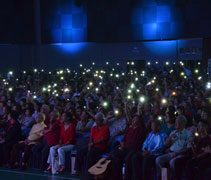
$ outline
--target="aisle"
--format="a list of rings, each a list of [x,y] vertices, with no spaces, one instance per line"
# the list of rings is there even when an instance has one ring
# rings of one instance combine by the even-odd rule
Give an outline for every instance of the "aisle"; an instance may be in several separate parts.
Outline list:
[[[1,168],[0,171],[0,179],[3,180],[38,180],[36,179],[43,180],[80,180],[80,178],[74,177],[67,173],[63,175],[52,175],[42,172],[38,170],[30,170],[22,172],[22,171],[17,170],[13,170]]]

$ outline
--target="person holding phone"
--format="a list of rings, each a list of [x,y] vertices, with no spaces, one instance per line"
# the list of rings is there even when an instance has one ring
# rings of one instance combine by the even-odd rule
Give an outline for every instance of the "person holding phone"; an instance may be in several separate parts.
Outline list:
[[[72,151],[75,147],[76,141],[76,135],[74,121],[73,116],[71,113],[67,112],[62,114],[62,121],[63,123],[61,127],[60,134],[59,144],[56,145],[51,147],[50,150],[47,163],[49,164],[47,171],[51,171],[49,170],[55,171],[52,169],[56,167],[53,167],[56,154],[58,154],[59,166],[60,167],[57,171],[57,173],[63,173],[65,170],[65,153],[68,152]]]
[[[114,153],[114,157],[112,159],[112,169],[111,178],[116,179],[122,179],[123,176],[122,171],[123,164],[125,163],[126,172],[125,173],[126,179],[130,179],[128,178],[131,177],[132,166],[131,165],[131,159],[134,154],[137,153],[140,148],[141,148],[146,136],[145,129],[145,128],[142,117],[138,115],[134,115],[133,119],[132,117],[132,122],[131,126],[127,129],[122,140],[119,150]]]
[[[209,125],[206,121],[200,120],[197,125],[198,132],[193,139],[191,143],[192,145],[192,151],[193,155],[191,159],[190,158],[186,164],[186,170],[187,180],[192,180],[194,179],[196,174],[194,173],[195,171],[195,167],[197,166],[199,170],[198,173],[199,176],[202,180],[204,177],[204,172],[206,169],[206,168],[211,166],[211,151],[209,151],[211,146],[211,138],[209,137],[208,130],[208,125]]]
[[[119,108],[120,109],[115,109],[114,112],[112,111],[109,112],[105,120],[105,123],[108,125],[110,133],[110,150],[112,150],[114,148],[117,141],[116,137],[123,135],[127,127],[127,121],[123,113],[123,110]]]
[[[172,179],[176,179],[181,175],[181,171],[179,167],[176,167],[175,163],[177,159],[182,158],[184,157],[186,153],[190,150],[191,146],[190,139],[192,135],[190,132],[185,129],[185,126],[187,121],[185,117],[186,116],[180,115],[178,117],[177,115],[175,126],[176,130],[172,131],[166,141],[164,145],[168,147],[167,153],[156,158],[156,165],[158,169],[157,175],[159,180],[161,177],[161,170],[164,166],[165,168],[166,163],[169,163],[172,174]]]
[[[20,140],[21,136],[21,127],[18,121],[17,120],[18,116],[16,112],[12,111],[8,113],[8,122],[4,124],[5,128],[5,130],[2,135],[0,141],[0,155],[1,153],[0,160],[0,165],[4,165],[9,166],[9,162],[11,150],[14,145],[15,144]]]
[[[27,164],[29,160],[31,155],[31,151],[32,147],[33,147],[40,142],[43,136],[43,133],[44,129],[46,126],[44,122],[45,116],[43,113],[39,113],[36,118],[36,125],[35,123],[30,131],[28,136],[24,141],[20,141],[17,143],[12,147],[10,163],[12,168],[17,168],[21,167],[22,170],[26,170],[27,168]],[[19,164],[20,160],[19,151],[23,151],[24,153],[23,159],[22,161],[22,165]]]
[[[110,134],[108,126],[104,124],[104,115],[101,113],[97,113],[95,116],[96,125],[91,129],[91,132],[89,140],[88,146],[84,148],[77,152],[76,161],[76,166],[75,168],[78,174],[82,173],[82,169],[86,169],[84,173],[83,171],[83,175],[87,178],[85,179],[92,179],[91,175],[88,174],[88,169],[92,166],[100,159],[102,154],[108,151],[108,146],[109,134]],[[87,161],[86,162],[86,163],[83,162]]]
[[[158,120],[154,120],[153,122],[152,120],[151,127],[152,131],[149,133],[142,146],[142,149],[141,149],[136,153],[133,155],[131,159],[132,163],[132,167],[131,169],[132,173],[130,178],[126,178],[128,179],[137,180],[146,179],[150,179],[152,171],[152,167],[156,166],[155,165],[155,161],[156,157],[157,157],[163,153],[164,149],[164,144],[166,140],[167,136],[164,132],[161,131],[161,122]]]

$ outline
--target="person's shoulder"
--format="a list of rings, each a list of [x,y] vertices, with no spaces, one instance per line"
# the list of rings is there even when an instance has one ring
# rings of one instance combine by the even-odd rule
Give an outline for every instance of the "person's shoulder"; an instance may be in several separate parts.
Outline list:
[[[176,129],[174,130],[169,134],[171,135],[177,133],[177,130]]]
[[[64,124],[61,124],[60,127],[62,131],[64,128]]]
[[[94,123],[95,121],[93,119],[89,119],[88,122],[89,123]],[[80,122],[80,121],[79,120],[79,122]]]
[[[160,133],[160,137],[161,136],[165,138],[167,138],[168,137],[166,133],[161,131]]]
[[[95,125],[92,127],[92,131],[93,130],[97,129],[97,125]]]
[[[70,126],[71,128],[75,128],[76,126],[73,122]]]
[[[77,125],[81,125],[82,123],[83,122],[79,121],[78,120]]]
[[[61,124],[60,120],[56,120],[54,123],[54,126],[57,127],[61,127],[62,126],[62,122]]]
[[[146,134],[146,139],[147,139],[151,138],[154,134],[155,135],[153,132],[153,131],[150,132]]]
[[[14,123],[12,127],[17,129],[21,129],[21,124],[20,123],[16,121],[16,123]]]
[[[19,122],[20,121],[16,121],[14,124],[14,126],[21,126]]]
[[[33,128],[34,127],[35,128],[39,126],[39,123],[35,123],[32,127]]]
[[[184,129],[185,134],[188,136],[192,136],[193,135],[192,132],[186,129]]]
[[[167,127],[167,123],[165,122],[164,122],[160,125],[162,125],[162,128]]]
[[[148,137],[154,134],[154,132],[152,131],[147,134]]]
[[[127,121],[127,120],[124,116],[123,118],[122,116],[121,121]]]
[[[48,126],[44,123],[42,123],[41,125],[42,127],[46,127]]]
[[[109,129],[108,125],[104,124],[103,127],[105,129]]]

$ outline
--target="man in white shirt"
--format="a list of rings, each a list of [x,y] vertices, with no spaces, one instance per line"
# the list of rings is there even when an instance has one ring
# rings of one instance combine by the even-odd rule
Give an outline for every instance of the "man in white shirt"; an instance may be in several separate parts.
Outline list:
[[[169,163],[171,171],[172,178],[175,179],[175,163],[176,159],[178,159],[184,157],[185,154],[191,147],[190,139],[192,135],[190,132],[185,129],[186,122],[187,122],[185,117],[181,115],[177,117],[176,120],[175,126],[176,130],[172,131],[169,137],[166,141],[165,146],[169,147],[168,152],[169,153],[160,156],[156,158],[156,164],[158,168],[158,180],[160,177],[161,168],[165,167],[166,163]]]

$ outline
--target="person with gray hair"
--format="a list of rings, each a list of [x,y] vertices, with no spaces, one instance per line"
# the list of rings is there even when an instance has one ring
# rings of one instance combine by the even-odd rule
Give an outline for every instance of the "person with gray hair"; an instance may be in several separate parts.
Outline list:
[[[120,141],[118,141],[119,136],[123,136],[127,127],[127,123],[128,123],[122,109],[120,108],[116,109],[113,110],[115,111],[110,111],[105,119],[105,124],[107,124],[109,128],[110,132],[110,150],[112,150],[115,146],[116,143]]]
[[[33,125],[28,137],[23,141],[19,141],[18,143],[13,146],[11,154],[11,165],[13,168],[17,168],[20,167],[20,163],[19,165],[20,159],[19,152],[21,149],[24,153],[21,169],[24,170],[26,170],[28,166],[27,165],[28,162],[30,158],[31,152],[32,147],[33,147],[40,142],[43,136],[43,133],[46,126],[44,122],[45,116],[43,113],[38,113],[37,117],[36,118],[36,124]]]
[[[86,173],[88,173],[88,169],[96,163],[101,157],[103,153],[107,152],[108,148],[108,143],[110,135],[109,129],[107,125],[104,124],[104,116],[103,114],[99,112],[94,116],[95,118],[96,125],[92,128],[89,141],[88,147],[82,149],[77,153],[76,160],[76,168],[77,174],[81,172],[83,168],[82,167],[84,166],[83,161],[84,163],[84,158],[86,158],[86,170],[84,173],[84,174],[86,177],[86,179],[90,179],[91,178],[89,174]]]
[[[40,112],[44,114],[45,116],[45,120],[44,121],[46,125],[48,125],[50,121],[50,117],[49,113],[50,109],[48,105],[47,104],[43,104],[41,107],[41,108]]]
[[[191,146],[190,139],[192,136],[192,134],[188,131],[185,128],[186,122],[187,122],[186,118],[182,115],[179,115],[176,119],[175,126],[176,130],[172,131],[165,143],[165,146],[168,147],[167,152],[167,153],[156,158],[156,165],[158,169],[157,173],[158,179],[161,179],[161,170],[164,166],[165,168],[166,163],[169,163],[171,171],[172,179],[176,179],[181,176],[180,175],[182,171],[179,171],[179,167],[177,167],[175,166],[175,162],[176,160],[184,157],[186,153],[190,150]]]
[[[95,115],[95,121],[96,119],[100,120],[104,120],[105,117],[103,113],[99,112]]]

